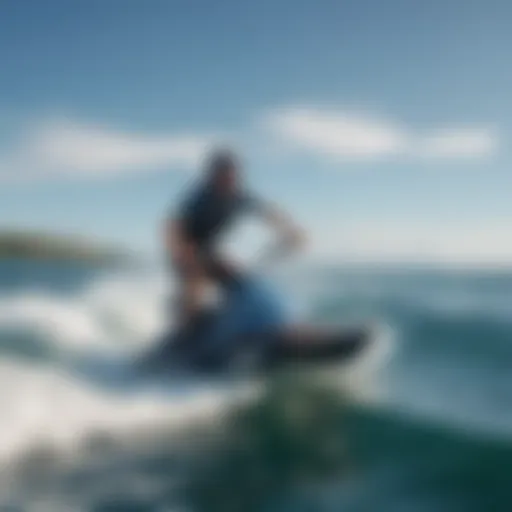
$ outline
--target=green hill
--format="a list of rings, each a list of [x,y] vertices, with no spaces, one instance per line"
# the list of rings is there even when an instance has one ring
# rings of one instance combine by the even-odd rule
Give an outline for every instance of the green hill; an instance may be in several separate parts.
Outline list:
[[[75,236],[28,232],[0,231],[0,260],[7,259],[52,260],[86,262],[98,264],[113,263],[127,259],[127,255],[123,251]]]

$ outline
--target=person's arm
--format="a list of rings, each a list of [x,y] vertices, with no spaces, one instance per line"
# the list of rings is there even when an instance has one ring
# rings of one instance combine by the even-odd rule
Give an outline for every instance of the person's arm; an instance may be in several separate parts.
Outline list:
[[[275,205],[248,194],[245,197],[245,206],[260,216],[278,235],[281,242],[285,244],[288,249],[297,249],[301,247],[305,244],[305,235],[303,230],[281,209]]]
[[[167,257],[172,261],[182,265],[189,265],[193,264],[195,253],[195,246],[184,234],[182,226],[182,220],[179,218],[170,218],[165,221],[164,230],[164,245]]]
[[[195,258],[196,248],[194,243],[188,236],[185,228],[188,218],[193,215],[200,199],[197,192],[194,192],[190,195],[186,196],[184,200],[173,213],[165,219],[163,237],[166,256],[173,262],[179,265],[191,265]]]
[[[171,218],[166,220],[164,227],[164,244],[167,257],[176,267],[179,273],[184,270],[186,277],[182,282],[180,289],[180,294],[176,304],[178,313],[177,322],[184,325],[196,311],[201,300],[203,289],[203,284],[199,264],[197,259],[196,246],[186,237],[182,227],[182,220],[178,218]]]
[[[263,204],[259,210],[263,218],[278,234],[287,247],[294,249],[301,248],[305,243],[305,235],[303,230],[281,209],[274,205],[268,204]]]

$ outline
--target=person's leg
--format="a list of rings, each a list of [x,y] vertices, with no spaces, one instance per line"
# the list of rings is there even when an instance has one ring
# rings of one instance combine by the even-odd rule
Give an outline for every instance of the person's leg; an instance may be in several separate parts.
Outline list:
[[[198,270],[183,272],[180,277],[178,287],[177,305],[178,323],[182,325],[186,324],[200,309],[206,286],[206,278],[204,274]]]
[[[213,250],[204,253],[202,258],[204,271],[212,282],[224,290],[224,291],[235,283],[239,276],[240,270],[232,262],[228,261]]]
[[[172,312],[178,326],[184,325],[198,306],[200,302],[204,285],[204,266],[201,259],[197,256],[193,258],[183,259],[174,258],[170,261],[172,273],[176,279],[174,297],[172,301]]]
[[[202,287],[202,279],[197,273],[187,273],[182,277],[178,297],[178,306],[180,315],[189,316],[195,310],[196,310],[200,302]]]

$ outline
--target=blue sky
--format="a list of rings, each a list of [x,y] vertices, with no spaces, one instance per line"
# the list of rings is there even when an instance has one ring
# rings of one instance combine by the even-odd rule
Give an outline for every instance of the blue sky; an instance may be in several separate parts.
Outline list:
[[[64,0],[5,0],[0,6],[0,225],[72,232],[113,240],[150,252],[158,251],[159,222],[197,171],[204,151],[216,141],[232,143],[244,156],[250,183],[261,195],[281,203],[311,231],[311,251],[334,258],[402,259],[507,262],[512,258],[511,156],[508,148],[512,130],[511,4],[507,1],[433,0],[426,2],[398,0],[262,0],[251,2],[228,0],[89,0],[81,3]]]

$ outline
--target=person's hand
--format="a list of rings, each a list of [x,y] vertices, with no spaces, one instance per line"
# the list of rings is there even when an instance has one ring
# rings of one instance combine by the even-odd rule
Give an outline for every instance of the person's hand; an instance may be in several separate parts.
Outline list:
[[[300,250],[305,244],[305,236],[303,232],[298,229],[291,230],[287,230],[284,234],[283,238],[283,242],[285,246],[288,250],[294,250],[292,251]]]
[[[257,266],[262,267],[266,266],[272,263],[275,263],[284,258],[289,256],[293,252],[300,249],[305,244],[305,238],[301,232],[295,230],[293,231],[288,230],[281,234],[270,247],[265,249],[262,254],[258,257]]]
[[[305,242],[305,235],[303,231],[283,212],[273,205],[267,205],[263,210],[264,216],[269,224],[275,229],[279,237],[278,245],[283,249],[295,251],[304,246]]]
[[[192,274],[199,270],[200,266],[200,262],[198,257],[198,253],[197,249],[194,244],[188,243],[190,242],[181,241],[181,243],[174,248],[172,256],[173,258],[174,264],[183,269],[186,269],[188,273]]]
[[[197,259],[197,251],[194,245],[186,242],[182,242],[176,252],[177,257],[182,264],[190,264],[194,263]]]

